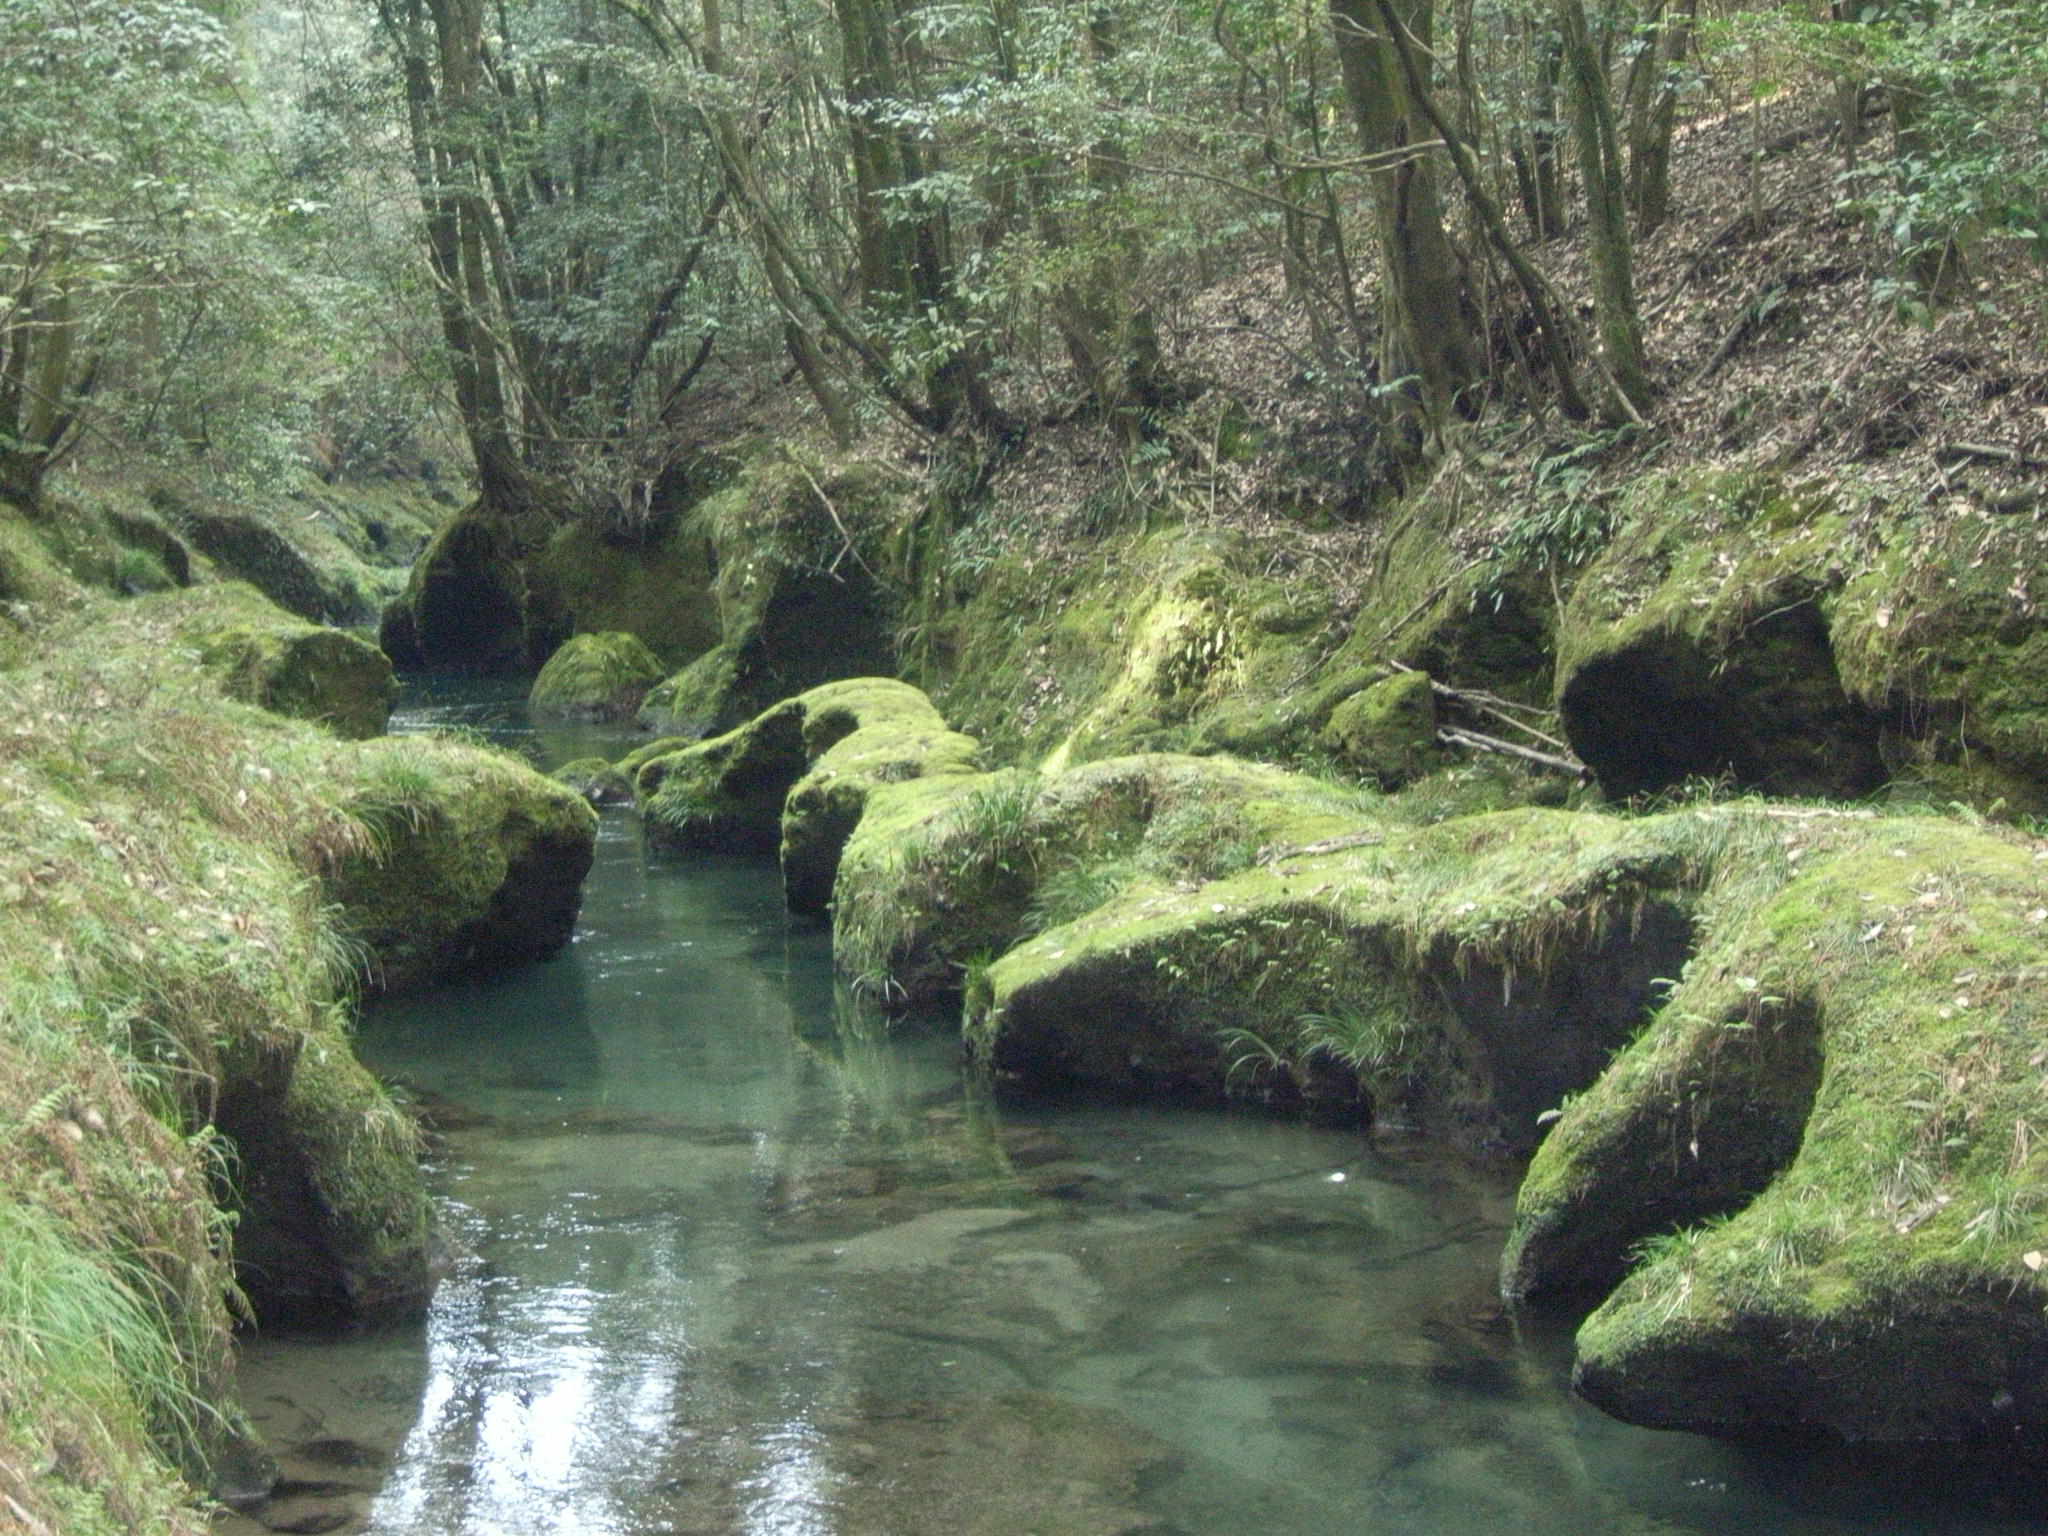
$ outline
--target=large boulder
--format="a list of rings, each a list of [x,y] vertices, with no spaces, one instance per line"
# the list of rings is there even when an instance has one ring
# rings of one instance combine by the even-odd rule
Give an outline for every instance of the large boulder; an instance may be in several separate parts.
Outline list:
[[[384,610],[379,627],[379,644],[398,666],[408,668],[459,668],[498,672],[526,671],[529,651],[526,634],[526,582],[513,533],[481,503],[473,503],[453,516],[431,539],[415,561],[405,591]]]
[[[972,739],[951,731],[921,691],[889,678],[861,678],[828,684],[778,704],[746,725],[713,740],[634,758],[634,784],[651,834],[672,846],[707,848],[780,848],[787,900],[792,910],[820,914],[830,901],[843,848],[862,818],[869,797],[882,785],[971,774],[979,765],[979,747]]]
[[[865,815],[846,848],[834,904],[835,956],[841,971],[893,1002],[922,1002],[960,991],[970,969],[1030,935],[1091,911],[1137,880],[1194,884],[1242,869],[1277,850],[1353,833],[1365,824],[1359,795],[1271,767],[1228,758],[1149,754],[1105,760],[1054,774],[1017,770],[886,785],[869,796]]]
[[[1272,1099],[1363,1100],[1375,1111],[1476,1151],[1517,1153],[1534,1145],[1543,1113],[1592,1081],[1649,1014],[1659,980],[1680,968],[1689,944],[1695,873],[1687,828],[1524,810],[1407,829],[1354,813],[1348,829],[1268,853],[1238,873],[1202,884],[1137,879],[1101,907],[1042,933],[996,960],[968,1001],[969,1048],[1009,1087],[1215,1098],[1232,1091]]]
[[[553,653],[538,675],[529,693],[529,704],[534,713],[595,721],[620,721],[632,718],[648,690],[663,677],[663,665],[635,635],[619,631],[574,635]]]
[[[164,630],[171,642],[189,647],[228,696],[288,716],[318,723],[347,738],[365,738],[383,734],[398,690],[390,662],[377,647],[348,633],[292,617],[244,583],[217,583],[137,600],[137,620]]]
[[[340,858],[327,880],[328,898],[339,905],[342,930],[367,949],[371,989],[386,992],[432,980],[470,976],[553,955],[569,942],[580,906],[582,882],[593,860],[597,818],[583,796],[504,753],[444,742],[390,737],[364,746],[353,768],[349,810],[373,831],[371,845]]]
[[[1324,743],[1346,763],[1388,790],[1397,789],[1439,767],[1443,755],[1437,740],[1438,722],[1432,681],[1426,673],[1405,670],[1376,682],[1347,697],[1333,709],[1321,735]]]
[[[2040,851],[2029,840],[1934,819],[1734,818],[1719,889],[1702,916],[1706,943],[1653,1023],[1595,1085],[1567,1106],[1525,1180],[1502,1270],[1510,1296],[1619,1286],[1580,1329],[1575,1383],[1598,1406],[1637,1423],[1709,1431],[1822,1431],[1845,1439],[2040,1452],[2048,1439],[2048,1178],[2032,1127],[2042,1114],[2041,1042],[2048,1015],[2039,984],[2048,884]]]
[[[857,463],[814,471],[790,459],[764,459],[692,513],[692,524],[711,545],[716,570],[717,642],[649,693],[640,715],[644,724],[660,733],[704,737],[733,728],[777,702],[828,682],[886,674],[895,670],[895,600],[863,550],[881,549],[909,503],[911,490],[903,477],[876,464]]]

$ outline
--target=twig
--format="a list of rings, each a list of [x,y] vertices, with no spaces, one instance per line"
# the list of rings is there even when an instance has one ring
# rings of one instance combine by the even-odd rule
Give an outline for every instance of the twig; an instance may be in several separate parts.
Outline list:
[[[841,550],[826,569],[826,574],[836,579],[839,562],[849,554],[867,575],[879,585],[886,585],[855,547],[853,539],[831,499],[806,465],[793,454],[785,454],[789,461],[799,469],[827,511],[836,529],[841,533],[843,542]]]
[[[1963,459],[2004,464],[2016,468],[2027,470],[2048,469],[2048,461],[2028,455],[2022,451],[1998,445],[1969,442],[1956,442],[1937,446],[1934,450],[1935,459]]]
[[[1429,681],[1433,695],[1449,700],[1499,721],[1561,751],[1569,751],[1568,744],[1507,712],[1517,710],[1547,716],[1549,712],[1540,710],[1533,706],[1519,705],[1486,691],[1460,689],[1432,677]],[[1397,661],[1391,661],[1387,664],[1399,673],[1414,673],[1420,670]]]
[[[1519,758],[1584,779],[1588,773],[1586,766],[1574,758],[1545,752],[1462,728],[1448,727],[1438,730],[1438,740],[1447,744]]]
[[[1385,834],[1377,832],[1363,832],[1344,835],[1309,844],[1288,847],[1271,851],[1262,857],[1261,862],[1268,865],[1278,864],[1292,858],[1317,855],[1356,847],[1375,846],[1385,843]]]

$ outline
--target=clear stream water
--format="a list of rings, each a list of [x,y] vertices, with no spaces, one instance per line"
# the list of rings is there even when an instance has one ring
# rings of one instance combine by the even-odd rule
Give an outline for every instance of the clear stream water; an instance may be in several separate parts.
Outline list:
[[[372,1009],[358,1041],[367,1063],[416,1097],[437,1129],[432,1173],[461,1256],[423,1326],[340,1338],[248,1340],[241,1391],[287,1478],[263,1511],[221,1519],[224,1532],[362,1530],[423,1536],[1502,1536],[1849,1532],[1954,1536],[2048,1530],[2041,1499],[2017,1480],[1911,1480],[1624,1427],[1578,1404],[1568,1392],[1569,1329],[1501,1314],[1492,1281],[1512,1191],[1419,1148],[1248,1113],[1120,1107],[997,1108],[968,1090],[943,1030],[876,1030],[834,996],[826,933],[785,917],[770,864],[649,853],[628,814],[607,815],[575,945],[554,963]],[[398,728],[469,725],[552,763],[619,744],[587,730],[530,730],[519,700],[473,686],[417,696]]]

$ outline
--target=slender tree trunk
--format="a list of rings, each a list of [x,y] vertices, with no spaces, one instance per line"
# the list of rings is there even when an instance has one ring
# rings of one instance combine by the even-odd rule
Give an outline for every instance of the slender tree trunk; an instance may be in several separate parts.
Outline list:
[[[1643,355],[1640,320],[1633,287],[1632,240],[1627,217],[1627,178],[1615,127],[1612,98],[1581,0],[1558,0],[1557,6],[1587,210],[1589,261],[1602,354],[1608,371],[1628,407],[1639,412],[1648,406],[1651,393]]]
[[[1669,216],[1671,159],[1683,65],[1691,47],[1698,0],[1680,0],[1675,10],[1659,9],[1643,48],[1640,84],[1632,80],[1628,133],[1629,165],[1628,199],[1639,233],[1648,234],[1661,226]]]
[[[1426,149],[1370,173],[1383,269],[1382,378],[1413,378],[1419,407],[1408,452],[1432,454],[1458,414],[1461,395],[1482,377],[1476,329],[1465,305],[1459,265],[1446,234],[1435,167]],[[1430,136],[1401,60],[1407,41],[1390,33],[1385,14],[1370,0],[1330,0],[1330,14],[1351,112],[1368,154],[1379,155],[1426,143]],[[1422,47],[1428,47],[1433,12],[1429,0],[1392,0],[1395,20]]]

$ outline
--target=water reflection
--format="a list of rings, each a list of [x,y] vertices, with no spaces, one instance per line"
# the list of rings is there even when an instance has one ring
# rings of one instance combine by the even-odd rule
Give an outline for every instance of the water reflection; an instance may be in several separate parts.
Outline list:
[[[1368,1146],[1357,1134],[1248,1116],[1090,1107],[1002,1112],[961,1092],[955,1043],[943,1033],[882,1029],[832,989],[823,934],[784,922],[773,870],[738,862],[650,858],[623,819],[607,823],[578,941],[563,959],[504,980],[380,1007],[361,1031],[365,1058],[412,1089],[437,1132],[435,1174],[462,1254],[422,1333],[252,1345],[244,1393],[293,1480],[263,1517],[272,1529],[479,1536],[556,1532],[741,1536],[1648,1536],[1984,1536],[2040,1526],[1996,1488],[1957,1500],[1952,1479],[1879,1486],[1814,1464],[1617,1426],[1577,1404],[1564,1388],[1569,1342],[1557,1329],[1502,1314],[1491,1291],[1509,1192],[1416,1152]],[[474,706],[470,721],[524,742],[515,700]]]

